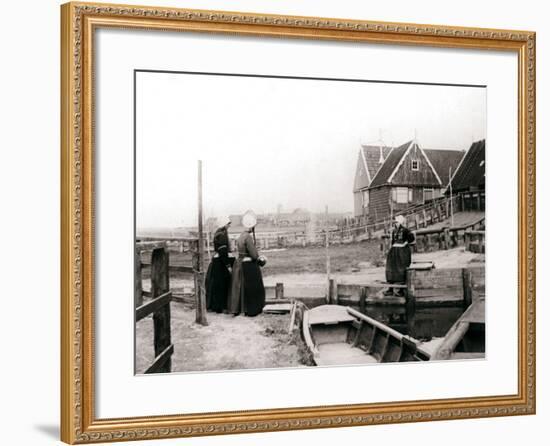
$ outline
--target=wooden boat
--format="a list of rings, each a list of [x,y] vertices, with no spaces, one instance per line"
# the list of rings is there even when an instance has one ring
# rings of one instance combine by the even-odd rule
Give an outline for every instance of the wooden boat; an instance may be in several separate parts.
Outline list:
[[[302,325],[304,339],[313,357],[315,364],[320,366],[337,365],[363,364],[387,362],[426,361],[430,359],[430,355],[422,349],[419,341],[398,332],[368,316],[351,308],[337,305],[323,305],[304,312]]]
[[[431,357],[435,360],[472,359],[485,358],[485,298],[480,298],[473,302],[449,330],[440,345]]]

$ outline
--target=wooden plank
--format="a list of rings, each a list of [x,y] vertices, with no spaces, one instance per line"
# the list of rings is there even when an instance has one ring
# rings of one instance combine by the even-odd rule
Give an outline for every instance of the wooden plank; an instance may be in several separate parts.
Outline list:
[[[142,305],[136,309],[136,322],[156,312],[165,305],[170,302],[172,298],[172,292],[169,292],[157,297],[150,301]]]
[[[149,374],[162,372],[165,370],[167,362],[169,362],[174,351],[174,345],[170,344],[163,352],[156,357],[152,364],[144,373]]]

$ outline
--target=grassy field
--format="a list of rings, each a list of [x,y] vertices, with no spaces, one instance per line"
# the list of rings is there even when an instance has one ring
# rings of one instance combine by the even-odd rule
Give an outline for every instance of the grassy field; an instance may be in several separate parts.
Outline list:
[[[292,273],[298,274],[303,273],[324,273],[326,269],[326,251],[324,246],[309,246],[307,247],[296,247],[277,250],[269,250],[260,252],[268,258],[268,263],[263,269],[264,276],[276,275]],[[368,262],[373,266],[382,266],[385,260],[380,248],[380,240],[370,240],[351,244],[331,245],[329,249],[331,272],[349,272],[359,267],[360,263]],[[170,263],[177,265],[191,265],[191,253],[170,252]]]

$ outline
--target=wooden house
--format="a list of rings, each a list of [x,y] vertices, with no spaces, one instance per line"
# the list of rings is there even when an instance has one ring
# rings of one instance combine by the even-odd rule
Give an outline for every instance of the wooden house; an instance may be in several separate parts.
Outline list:
[[[485,207],[485,140],[481,140],[473,143],[469,149],[457,168],[452,178],[450,186],[446,190],[446,194],[450,194],[452,189],[452,195],[459,195],[460,210],[467,211],[483,211]]]
[[[355,216],[368,216],[368,221],[379,221],[390,217],[396,212],[412,206],[422,204],[439,197],[444,193],[449,181],[449,171],[454,171],[464,155],[464,151],[452,150],[422,149],[414,139],[396,148],[390,149],[373,174],[369,170],[369,165],[365,162],[362,170],[369,172],[368,182],[361,178],[359,166],[356,172],[354,195],[361,198],[360,202],[356,199]],[[362,160],[363,154],[361,150],[358,165]]]
[[[367,214],[368,200],[368,194],[367,190],[377,172],[393,148],[380,144],[382,145],[362,145],[360,149],[356,167],[353,194],[354,192],[354,216],[361,216]]]

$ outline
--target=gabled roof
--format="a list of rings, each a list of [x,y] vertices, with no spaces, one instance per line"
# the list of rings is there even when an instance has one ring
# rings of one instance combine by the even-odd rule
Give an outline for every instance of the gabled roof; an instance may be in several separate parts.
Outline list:
[[[379,145],[371,144],[362,144],[358,156],[357,165],[354,183],[354,192],[357,192],[368,187],[379,169],[393,148],[386,146],[383,143]]]
[[[393,148],[383,145],[362,145],[361,149],[362,153],[370,178],[373,179],[380,167],[388,156],[392,149]],[[381,151],[382,153],[382,163],[381,160]]]
[[[443,186],[447,186],[449,182],[449,167],[451,168],[451,172],[454,173],[457,167],[464,156],[466,152],[459,150],[426,149],[424,149],[424,152],[427,156],[442,182]]]
[[[452,179],[452,185],[453,191],[467,190],[471,188],[484,188],[485,184],[485,140],[481,140],[473,143],[459,165],[457,170]]]
[[[374,187],[383,185],[387,183],[390,177],[409,148],[414,141],[410,141],[392,150],[391,151],[371,182],[369,187]]]

